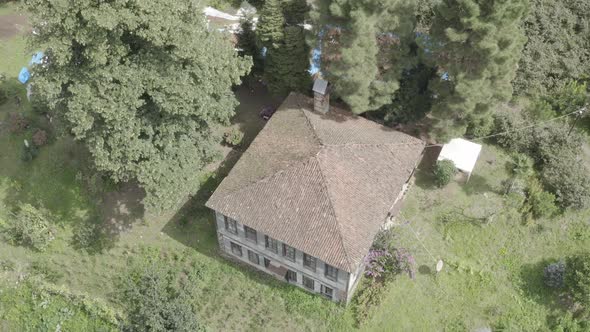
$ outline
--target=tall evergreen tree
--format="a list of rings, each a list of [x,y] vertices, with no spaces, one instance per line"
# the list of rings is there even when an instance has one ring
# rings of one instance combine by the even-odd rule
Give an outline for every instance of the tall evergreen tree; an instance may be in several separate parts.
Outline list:
[[[414,11],[415,3],[411,0],[389,0],[377,2],[370,0],[323,0],[318,3],[317,11],[312,14],[318,34],[323,29],[340,31],[338,39],[328,41],[338,44],[333,56],[323,55],[322,71],[333,85],[335,94],[339,96],[357,113],[378,109],[384,105],[391,103],[393,93],[399,88],[399,83],[403,70],[414,65],[415,57],[410,54],[410,46],[414,39],[413,34],[416,22]]]
[[[285,20],[280,0],[266,0],[260,12],[259,19],[257,26],[257,35],[262,45],[269,49],[274,48],[278,48],[284,37],[284,32]]]
[[[253,61],[253,65],[252,72],[259,73],[263,68],[263,60],[261,55],[261,51],[258,45],[255,31],[253,29],[253,23],[251,18],[247,18],[242,21],[240,25],[240,31],[237,37],[238,38],[237,45],[240,50],[239,53],[242,56],[248,56],[252,57]]]
[[[35,79],[36,89],[62,119],[67,128],[77,140],[84,142],[90,151],[97,169],[106,173],[115,181],[136,180],[147,192],[144,205],[157,211],[174,206],[187,194],[180,189],[198,181],[199,172],[213,156],[218,138],[212,129],[214,125],[228,123],[238,103],[231,89],[232,85],[240,83],[240,77],[248,72],[250,65],[249,59],[240,58],[225,35],[207,30],[201,7],[194,1],[138,0],[99,2],[91,0],[77,0],[74,6],[66,6],[63,2],[51,0],[24,0],[38,34],[34,35],[34,44],[38,47],[47,47],[48,65],[44,68],[36,67]]]
[[[265,74],[267,79],[269,88],[272,93],[278,95],[283,95],[287,94],[291,91],[306,91],[311,85],[311,80],[308,72],[309,64],[309,49],[305,41],[303,28],[298,26],[290,26],[285,28],[285,41],[281,44],[279,48],[269,50]]]
[[[511,82],[515,76],[517,66],[525,40],[521,25],[527,6],[527,0],[444,0],[437,6],[430,39],[426,47],[446,78],[434,85],[438,93],[438,102],[433,108],[433,116],[437,121],[435,135],[443,139],[451,136],[464,134],[470,120],[476,121],[480,118],[488,115],[488,111],[500,101],[506,101],[513,95]]]
[[[284,14],[287,25],[298,25],[303,24],[308,13],[310,9],[309,5],[307,4],[307,0],[283,0]]]

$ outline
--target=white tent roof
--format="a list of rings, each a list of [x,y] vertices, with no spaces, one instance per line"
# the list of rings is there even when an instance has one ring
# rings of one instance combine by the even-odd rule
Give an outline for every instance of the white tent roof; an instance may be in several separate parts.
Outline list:
[[[459,138],[454,138],[449,143],[444,145],[439,155],[438,160],[445,160],[445,159],[453,161],[456,167],[463,172],[471,173],[476,163],[482,148],[481,145]]]

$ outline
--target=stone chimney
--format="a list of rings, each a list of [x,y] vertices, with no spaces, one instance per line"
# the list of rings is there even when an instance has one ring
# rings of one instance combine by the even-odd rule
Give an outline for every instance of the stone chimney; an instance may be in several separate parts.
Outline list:
[[[314,97],[314,111],[325,114],[329,111],[330,103],[330,99],[329,86],[328,82],[319,78],[315,80],[313,87]]]

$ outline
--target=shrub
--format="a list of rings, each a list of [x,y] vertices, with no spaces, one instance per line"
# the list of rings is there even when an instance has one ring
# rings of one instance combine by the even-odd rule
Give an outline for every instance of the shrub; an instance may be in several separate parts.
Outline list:
[[[548,287],[553,288],[562,288],[564,285],[564,280],[565,276],[566,266],[564,261],[560,261],[558,262],[550,264],[545,267],[544,272],[544,282]]]
[[[29,126],[29,122],[28,120],[23,114],[19,113],[10,113],[9,118],[9,131],[14,134],[20,134],[24,132],[28,127]]]
[[[546,188],[556,195],[558,204],[564,208],[576,208],[581,209],[587,207],[590,202],[590,180],[588,171],[584,164],[578,161],[578,157],[571,152],[565,151],[550,159],[548,163],[543,166],[541,174],[541,179]]]
[[[526,121],[524,117],[520,113],[507,111],[499,112],[494,115],[494,122],[492,134],[501,134],[501,135],[494,137],[495,142],[501,146],[513,152],[527,152],[533,144],[531,133],[531,130],[514,130],[521,127],[522,127]]]
[[[236,128],[232,128],[224,134],[224,142],[228,145],[234,147],[239,146],[244,138],[244,134]]]
[[[474,138],[487,136],[491,134],[494,128],[494,119],[490,115],[485,117],[477,118],[470,118],[468,121],[468,125],[466,133],[466,136]]]
[[[25,162],[29,162],[31,161],[37,156],[38,152],[36,146],[32,145],[26,140],[25,140],[21,148],[21,160]]]
[[[590,306],[590,253],[578,254],[580,255],[571,256],[566,259],[566,265],[567,267],[565,275],[565,285],[568,290],[574,299],[585,306]]]
[[[556,332],[586,332],[590,331],[590,322],[586,320],[582,320],[576,319],[572,313],[568,311],[564,314],[561,314],[553,318],[554,320],[551,331]]]
[[[455,166],[453,162],[449,160],[444,160],[437,162],[434,172],[435,182],[439,187],[443,187],[450,182],[457,171]]]
[[[16,244],[29,246],[39,251],[44,251],[54,238],[53,232],[50,226],[49,219],[46,212],[36,208],[29,204],[23,204],[20,208],[19,212],[10,219],[7,228],[7,233],[12,242]]]
[[[57,269],[53,263],[45,260],[37,260],[32,263],[30,267],[30,271],[34,274],[41,276],[48,281],[52,282],[56,282],[61,279],[64,275],[61,271]]]
[[[132,268],[129,274],[124,277],[121,287],[123,301],[129,309],[129,330],[138,331],[200,331],[200,325],[195,313],[194,298],[195,276],[187,271],[185,280],[178,280],[179,273],[162,262],[141,263]]]
[[[32,140],[34,145],[38,147],[40,147],[48,143],[48,136],[46,131],[41,129],[37,129],[33,135]]]
[[[540,182],[534,177],[529,183],[528,192],[528,203],[530,204],[532,213],[535,218],[549,217],[554,215],[558,212],[558,208],[555,203],[557,197],[553,194],[544,190]]]

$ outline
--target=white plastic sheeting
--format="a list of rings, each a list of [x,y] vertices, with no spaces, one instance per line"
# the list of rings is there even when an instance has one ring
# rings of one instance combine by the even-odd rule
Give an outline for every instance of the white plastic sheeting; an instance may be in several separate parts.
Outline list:
[[[482,148],[481,144],[477,144],[461,138],[454,138],[449,143],[444,145],[439,155],[438,160],[452,160],[457,169],[470,175],[471,175],[477,161]]]

